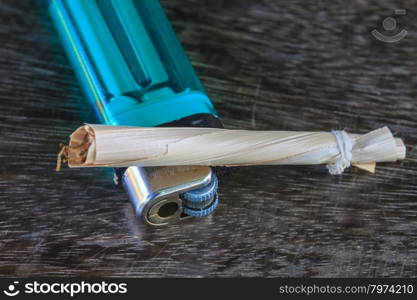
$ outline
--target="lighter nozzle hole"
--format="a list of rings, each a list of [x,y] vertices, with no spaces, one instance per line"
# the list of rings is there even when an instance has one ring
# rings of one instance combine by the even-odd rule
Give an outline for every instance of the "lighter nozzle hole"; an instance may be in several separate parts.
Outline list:
[[[158,215],[162,218],[166,218],[170,217],[175,214],[178,210],[179,209],[179,205],[177,203],[173,202],[169,202],[160,207],[158,211]]]

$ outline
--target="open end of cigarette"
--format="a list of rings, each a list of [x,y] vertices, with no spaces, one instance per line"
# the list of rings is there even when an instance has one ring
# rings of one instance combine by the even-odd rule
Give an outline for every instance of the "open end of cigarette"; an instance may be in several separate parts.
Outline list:
[[[95,135],[93,130],[90,126],[86,125],[79,128],[70,136],[70,141],[67,152],[67,160],[69,166],[80,166],[91,163],[95,160]]]

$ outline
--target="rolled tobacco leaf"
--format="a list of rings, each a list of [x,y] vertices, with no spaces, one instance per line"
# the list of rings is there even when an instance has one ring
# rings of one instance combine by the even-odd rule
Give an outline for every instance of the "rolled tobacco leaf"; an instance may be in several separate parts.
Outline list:
[[[395,138],[386,126],[363,135],[351,134],[344,131],[318,132],[266,131],[231,130],[208,128],[191,128],[133,127],[94,125],[86,125],[77,129],[70,137],[69,146],[64,150],[69,167],[80,167],[177,166],[187,165],[220,166],[269,165],[303,165],[326,164],[331,174],[340,174],[351,165],[374,172],[376,162],[393,162],[405,158],[405,146],[401,139]]]

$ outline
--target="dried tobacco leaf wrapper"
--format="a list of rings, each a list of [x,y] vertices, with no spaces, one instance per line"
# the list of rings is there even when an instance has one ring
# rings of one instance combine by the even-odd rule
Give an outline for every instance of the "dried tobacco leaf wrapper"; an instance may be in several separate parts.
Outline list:
[[[69,167],[82,167],[175,166],[192,165],[215,166],[276,165],[302,165],[327,164],[331,173],[339,174],[351,164],[357,167],[373,172],[376,162],[393,162],[405,158],[405,147],[401,139],[395,138],[386,126],[363,135],[349,134],[344,131],[334,132],[253,131],[206,128],[154,128],[95,125],[86,125],[79,128],[71,135],[67,153]]]

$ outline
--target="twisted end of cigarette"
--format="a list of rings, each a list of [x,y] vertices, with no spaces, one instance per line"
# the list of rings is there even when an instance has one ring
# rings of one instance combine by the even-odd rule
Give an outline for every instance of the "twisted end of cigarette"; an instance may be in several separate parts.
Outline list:
[[[377,161],[394,161],[404,159],[406,150],[405,146],[401,139],[395,139],[387,126],[373,131],[363,136],[359,136],[356,141],[345,131],[334,130],[331,132],[335,137],[338,148],[340,153],[337,159],[333,162],[327,165],[330,174],[335,175],[339,175],[343,173],[346,168],[350,167],[354,155],[355,156],[356,162],[354,166],[370,172],[374,174]],[[365,153],[370,151],[372,152],[372,158],[375,161],[368,162],[367,160],[372,159]]]

